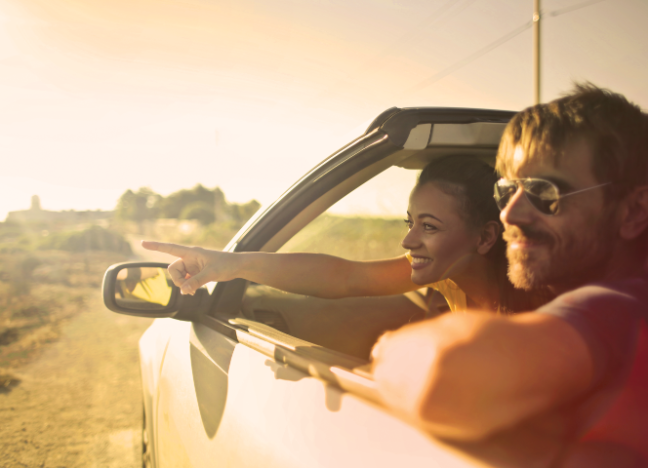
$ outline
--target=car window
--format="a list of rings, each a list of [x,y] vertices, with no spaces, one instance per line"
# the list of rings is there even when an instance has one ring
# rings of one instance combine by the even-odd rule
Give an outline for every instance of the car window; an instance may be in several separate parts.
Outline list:
[[[341,352],[366,359],[372,346],[380,334],[389,329],[395,329],[410,321],[424,317],[424,311],[405,296],[395,296],[339,299],[323,299],[285,293],[262,285],[253,284],[248,287],[243,302],[242,313],[245,318],[262,322],[295,337]],[[355,260],[369,260],[395,257],[406,253],[400,244],[407,231],[405,222],[409,195],[419,171],[395,167],[391,167],[351,192],[307,225],[280,248],[278,252],[305,252],[329,254]]]
[[[407,230],[403,221],[406,217],[409,194],[415,183],[419,171],[410,170],[393,166],[351,192],[310,223],[279,249],[279,252],[308,252],[329,254],[355,260],[370,260],[397,256],[405,253],[400,243]]]

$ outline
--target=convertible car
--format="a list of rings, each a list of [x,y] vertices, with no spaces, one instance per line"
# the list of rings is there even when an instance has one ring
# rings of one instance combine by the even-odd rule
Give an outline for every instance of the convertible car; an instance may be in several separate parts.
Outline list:
[[[162,468],[202,467],[436,467],[519,466],[494,448],[461,446],[434,438],[387,411],[375,392],[369,365],[370,349],[381,333],[444,311],[441,303],[432,310],[413,295],[327,300],[289,294],[240,279],[208,285],[192,296],[181,296],[166,272],[166,263],[128,263],[111,266],[104,279],[104,301],[109,310],[124,314],[157,318],[139,341],[143,390],[143,466]],[[408,196],[418,172],[432,158],[466,153],[493,163],[502,132],[513,113],[505,111],[445,108],[391,108],[376,117],[364,134],[322,162],[293,185],[276,202],[257,213],[225,248],[230,251],[312,251],[363,259],[401,255],[400,240],[406,228],[401,220],[406,213]]]

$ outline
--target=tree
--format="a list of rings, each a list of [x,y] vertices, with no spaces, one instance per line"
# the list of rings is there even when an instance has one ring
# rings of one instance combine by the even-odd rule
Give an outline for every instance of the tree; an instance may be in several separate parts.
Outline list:
[[[119,199],[116,209],[116,217],[120,219],[139,222],[156,217],[157,205],[162,198],[161,196],[155,193],[150,188],[144,187],[135,192],[129,189]]]
[[[214,209],[214,191],[207,189],[198,183],[194,188],[189,190],[185,189],[175,192],[160,201],[159,206],[159,217],[166,218],[180,218],[184,208],[190,204],[196,202],[202,202],[208,204],[213,211]]]
[[[252,200],[248,202],[243,204],[234,204],[230,205],[230,209],[231,217],[238,223],[242,225],[256,213],[261,205],[257,200]]]
[[[196,201],[185,206],[180,215],[180,219],[193,219],[198,220],[201,224],[206,225],[213,223],[216,220],[214,208],[207,203],[202,201]]]

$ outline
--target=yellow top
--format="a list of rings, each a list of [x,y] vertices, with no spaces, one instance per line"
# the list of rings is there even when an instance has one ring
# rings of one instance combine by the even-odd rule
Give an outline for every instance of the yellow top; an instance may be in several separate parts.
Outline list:
[[[446,300],[452,312],[461,311],[467,311],[467,296],[451,279],[446,279],[441,281],[427,285],[427,286],[440,292]]]

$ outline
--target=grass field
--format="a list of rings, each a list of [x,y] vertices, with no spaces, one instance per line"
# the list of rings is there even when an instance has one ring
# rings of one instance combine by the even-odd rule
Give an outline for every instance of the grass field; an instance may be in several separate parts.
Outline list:
[[[401,219],[370,217],[351,217],[323,214],[314,220],[281,248],[280,252],[308,252],[329,254],[355,260],[371,260],[395,257],[406,253],[400,244],[407,231],[406,225]]]

